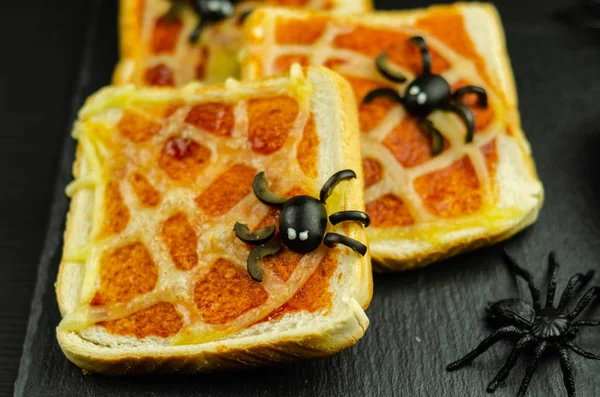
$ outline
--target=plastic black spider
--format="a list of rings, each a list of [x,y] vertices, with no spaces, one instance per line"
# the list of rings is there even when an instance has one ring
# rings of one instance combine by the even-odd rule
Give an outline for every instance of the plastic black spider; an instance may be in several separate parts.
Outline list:
[[[559,354],[564,383],[569,397],[576,397],[574,378],[568,349],[585,358],[600,360],[600,356],[586,351],[573,342],[581,326],[600,326],[600,320],[586,320],[574,321],[578,316],[600,292],[600,287],[592,287],[584,294],[572,312],[567,313],[566,309],[576,285],[580,283],[583,287],[590,281],[594,273],[592,269],[585,275],[578,273],[572,276],[560,299],[558,306],[554,307],[557,274],[559,266],[555,260],[554,252],[550,253],[548,259],[551,276],[548,286],[545,307],[541,307],[539,290],[535,284],[532,275],[516,263],[514,259],[504,252],[507,262],[514,273],[527,281],[532,296],[533,306],[519,299],[506,299],[496,302],[487,309],[490,321],[499,328],[481,342],[475,349],[459,360],[447,366],[447,371],[454,371],[468,364],[503,338],[516,338],[517,342],[505,364],[486,389],[490,393],[495,391],[501,381],[507,378],[519,355],[527,348],[534,347],[534,355],[528,365],[517,396],[524,397],[532,377],[543,354],[549,349],[555,349]]]
[[[280,241],[293,252],[306,253],[316,250],[322,243],[331,248],[339,244],[347,246],[364,256],[367,251],[367,247],[354,239],[335,233],[329,233],[325,234],[327,225],[327,213],[325,207],[325,202],[337,184],[357,177],[353,170],[343,170],[334,174],[323,186],[320,192],[320,199],[305,195],[295,196],[289,199],[274,193],[268,189],[268,184],[264,172],[257,174],[253,182],[253,192],[262,203],[272,207],[281,207],[279,218]],[[263,274],[258,262],[264,257],[276,254],[283,247],[278,243],[271,240],[276,230],[276,226],[267,226],[251,234],[247,225],[237,222],[234,227],[235,235],[245,243],[258,245],[249,255],[247,261],[248,272],[254,280],[261,282]],[[346,221],[358,221],[366,227],[370,226],[370,217],[362,211],[340,211],[329,216],[329,221],[334,225]]]
[[[456,113],[462,120],[467,127],[466,142],[472,142],[475,128],[475,119],[471,110],[461,102],[464,96],[472,93],[477,95],[477,106],[487,108],[488,100],[486,91],[481,87],[470,85],[461,88],[452,93],[449,83],[440,75],[432,73],[431,68],[432,59],[424,39],[417,35],[409,40],[419,47],[423,66],[421,75],[419,76],[407,86],[403,97],[393,88],[378,88],[371,91],[363,98],[363,103],[368,104],[378,98],[383,97],[402,104],[407,112],[411,115],[419,117],[419,127],[432,138],[432,155],[435,156],[442,152],[444,147],[444,140],[442,135],[426,117],[434,111],[440,109]],[[379,55],[376,60],[376,66],[379,72],[387,79],[395,83],[405,83],[408,79],[396,70],[392,70],[388,63],[388,54],[384,52]]]
[[[205,25],[218,22],[230,17],[234,14],[234,5],[237,1],[227,0],[171,0],[172,5],[167,14],[167,20],[171,20],[175,19],[186,5],[191,5],[199,19],[198,23],[190,35],[189,41],[192,43],[196,43]]]

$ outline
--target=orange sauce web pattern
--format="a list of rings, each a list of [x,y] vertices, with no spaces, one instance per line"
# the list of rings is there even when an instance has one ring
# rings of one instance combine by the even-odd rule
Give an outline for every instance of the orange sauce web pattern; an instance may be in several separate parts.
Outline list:
[[[229,70],[235,75],[236,54],[242,44],[241,26],[238,20],[240,14],[256,5],[258,1],[239,2],[236,15],[224,22],[206,27],[205,32],[198,43],[190,44],[188,38],[197,23],[197,18],[190,7],[186,7],[178,17],[171,20],[166,19],[166,14],[171,4],[170,0],[148,0],[136,2],[135,0],[121,0],[135,4],[137,8],[131,7],[127,8],[127,12],[136,14],[123,17],[135,19],[139,29],[135,34],[135,41],[124,44],[127,48],[124,52],[134,54],[132,58],[134,70],[127,70],[125,78],[117,77],[117,83],[131,82],[137,85],[158,86],[180,86],[192,81],[208,79],[212,81],[221,81],[230,76],[211,76],[209,71],[213,68]],[[286,7],[302,7],[323,10],[335,10],[337,6],[333,0],[264,0],[264,4]],[[306,33],[306,37],[318,35],[314,24],[309,27],[312,33]],[[287,70],[289,59],[281,61],[282,68]],[[361,10],[364,6],[354,5],[354,10]],[[126,32],[120,32],[124,37],[128,37]],[[299,29],[295,31],[306,31],[306,29]]]
[[[98,325],[104,326],[111,334],[126,335],[132,335],[141,339],[149,336],[168,337],[178,332],[183,327],[183,320],[181,315],[172,304],[166,303],[159,303],[155,305],[123,318],[102,322]]]
[[[279,73],[283,67],[296,58],[311,66],[325,65],[345,76],[353,88],[359,103],[359,119],[362,132],[363,168],[365,172],[367,211],[373,219],[372,228],[408,228],[420,223],[434,222],[440,219],[467,216],[482,210],[494,200],[494,176],[498,159],[495,149],[496,136],[506,133],[505,121],[498,114],[505,103],[504,96],[493,84],[485,69],[485,62],[477,52],[465,28],[462,14],[450,7],[425,14],[411,22],[410,26],[397,25],[386,28],[371,25],[363,18],[322,13],[299,12],[294,16],[265,12],[261,14],[260,29],[246,30],[248,48],[243,67],[247,77],[256,78]],[[483,86],[489,94],[490,106],[486,109],[479,108],[473,96],[466,96],[463,102],[473,110],[476,122],[475,141],[467,146],[464,142],[464,127],[455,115],[439,112],[430,115],[430,119],[444,122],[445,149],[439,156],[431,158],[431,140],[418,126],[417,119],[407,114],[401,106],[385,99],[378,99],[369,104],[360,104],[368,92],[379,87],[393,87],[402,92],[406,84],[395,85],[379,75],[374,64],[375,57],[382,52],[387,52],[391,61],[411,80],[421,71],[422,63],[418,48],[410,43],[410,36],[424,36],[432,55],[432,70],[446,78],[454,90],[469,84]]]
[[[196,283],[194,290],[194,300],[205,322],[209,324],[224,324],[238,317],[247,311],[265,303],[268,298],[268,294],[259,283],[254,282],[245,270],[226,260],[220,258],[210,269],[208,274]],[[228,299],[222,299],[223,295]]]
[[[126,302],[138,295],[152,291],[155,287],[158,277],[157,267],[150,253],[143,243],[136,242],[123,246],[119,247],[109,252],[104,253],[100,261],[100,285],[92,302],[92,305],[97,306],[108,303],[119,302]]]
[[[103,209],[91,241],[92,258],[98,258],[97,288],[90,303],[93,322],[118,335],[170,337],[181,332],[233,333],[261,321],[278,309],[278,318],[289,312],[326,310],[330,307],[329,280],[337,267],[337,250],[320,249],[309,255],[296,254],[284,248],[279,254],[264,260],[264,283],[253,282],[246,271],[246,259],[252,248],[236,239],[231,227],[237,221],[247,222],[252,229],[278,223],[278,211],[259,202],[251,192],[253,177],[262,169],[266,172],[274,190],[286,192],[288,197],[300,194],[316,194],[317,161],[319,141],[313,115],[306,102],[278,92],[272,95],[263,92],[228,103],[217,100],[196,103],[174,100],[164,104],[132,102],[122,108],[109,108],[111,116],[104,122],[101,117],[87,123],[88,131],[104,130],[103,138],[95,144],[103,155],[102,175],[107,181],[103,185],[100,204]]]

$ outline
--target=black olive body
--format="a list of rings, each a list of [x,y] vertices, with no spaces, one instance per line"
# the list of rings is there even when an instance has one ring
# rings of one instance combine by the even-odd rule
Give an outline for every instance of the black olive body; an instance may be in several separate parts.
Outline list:
[[[451,88],[447,81],[442,76],[434,74],[426,74],[417,78],[407,86],[403,100],[405,109],[409,114],[423,118],[435,110],[443,108],[450,102],[451,96]]]
[[[279,218],[279,224],[280,238],[281,242],[291,250],[298,253],[307,253],[316,250],[322,242],[326,231],[327,223],[327,213],[324,204],[316,198],[304,195],[300,195],[289,199],[282,206]]]

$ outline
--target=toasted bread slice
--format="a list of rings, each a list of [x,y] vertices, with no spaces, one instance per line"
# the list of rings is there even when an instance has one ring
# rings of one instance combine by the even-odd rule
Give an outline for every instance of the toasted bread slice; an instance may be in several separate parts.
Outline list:
[[[379,270],[401,270],[430,263],[455,254],[507,238],[535,221],[543,200],[543,187],[537,176],[529,145],[521,128],[516,92],[499,16],[491,4],[459,3],[419,10],[374,13],[369,16],[281,9],[259,9],[245,23],[246,50],[242,62],[242,77],[248,79],[277,74],[295,62],[305,65],[326,65],[344,75],[354,88],[358,100],[367,207],[374,222],[368,231],[372,255]],[[367,93],[376,88],[389,86],[403,95],[406,86],[422,73],[422,63],[418,48],[409,39],[421,35],[433,55],[433,72],[443,75],[454,90],[469,84],[485,87],[489,100],[488,108],[478,107],[475,98],[466,96],[463,101],[474,112],[476,129],[473,143],[465,143],[465,126],[455,114],[445,111],[435,111],[427,117],[445,138],[445,150],[433,158],[431,138],[418,126],[418,118],[408,115],[403,106],[385,99],[378,99],[369,104],[361,104]],[[396,84],[385,79],[375,68],[375,57],[386,51],[392,64],[408,78],[406,83]]]
[[[301,358],[326,356],[354,344],[363,334],[369,322],[364,312],[372,295],[370,258],[344,247],[328,248],[323,245],[307,255],[295,254],[286,248],[261,262],[264,273],[262,284],[251,279],[245,266],[252,247],[237,240],[232,229],[236,220],[248,224],[251,229],[277,224],[278,211],[261,203],[252,192],[251,184],[258,171],[265,171],[272,191],[287,195],[309,194],[315,197],[326,179],[341,169],[356,169],[359,178],[340,183],[327,201],[327,212],[364,208],[359,136],[353,91],[344,79],[324,68],[310,68],[304,73],[298,66],[289,76],[243,84],[230,79],[224,86],[202,87],[196,83],[178,89],[136,88],[132,85],[104,88],[87,100],[74,127],[74,137],[79,141],[73,181],[66,190],[72,198],[65,234],[64,250],[56,286],[58,302],[63,318],[57,329],[58,342],[68,358],[84,370],[110,374],[137,374],[155,372],[197,372],[238,365],[286,362]],[[365,228],[351,221],[327,228],[365,243]]]
[[[198,18],[190,6],[183,8],[176,20],[167,20],[166,15],[172,4],[170,0],[120,0],[120,61],[116,68],[113,78],[113,84],[124,84],[133,83],[139,86],[180,86],[195,80],[211,83],[222,82],[229,77],[239,77],[239,64],[237,56],[242,40],[241,24],[240,16],[250,10],[265,4],[284,6],[299,6],[316,9],[334,9],[343,12],[363,12],[371,9],[371,0],[282,0],[248,1],[239,3],[233,17],[219,23],[205,27],[199,42],[191,44],[189,40],[190,34],[198,23]]]

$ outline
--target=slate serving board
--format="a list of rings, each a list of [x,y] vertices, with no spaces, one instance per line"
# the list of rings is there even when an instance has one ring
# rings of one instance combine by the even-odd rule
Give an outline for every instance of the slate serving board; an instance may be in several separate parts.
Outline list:
[[[55,339],[55,327],[60,319],[53,287],[61,254],[65,215],[69,203],[63,192],[70,177],[75,144],[66,132],[45,246],[42,254],[18,379],[15,384],[15,396],[246,396],[485,396],[485,387],[502,365],[510,350],[509,343],[500,343],[468,368],[448,374],[443,367],[478,344],[490,331],[483,320],[486,302],[520,295],[528,298],[526,288],[507,271],[496,247],[479,250],[420,270],[398,274],[375,275],[375,292],[368,313],[371,324],[364,338],[355,346],[331,358],[272,368],[225,373],[207,376],[127,378],[111,378],[95,375],[83,376],[80,370],[65,359]],[[503,19],[519,92],[523,125],[531,143],[538,170],[546,190],[546,202],[536,225],[504,244],[541,282],[547,280],[546,255],[553,248],[562,266],[559,276],[559,294],[572,273],[592,268],[599,270],[600,249],[599,172],[600,118],[600,34],[563,25],[552,18],[553,12],[569,4],[571,0],[506,0],[496,2]],[[80,68],[72,97],[71,121],[87,95],[110,82],[111,72],[117,60],[116,1],[91,0],[87,6],[87,26]],[[550,355],[543,361],[530,386],[529,396],[565,396],[557,357]],[[579,397],[600,396],[600,363],[572,355]],[[515,396],[526,365],[522,358],[495,396]],[[582,347],[600,353],[600,329],[581,331],[577,339]],[[376,0],[379,9],[422,7],[431,2],[415,0]],[[585,316],[600,318],[598,303]]]

